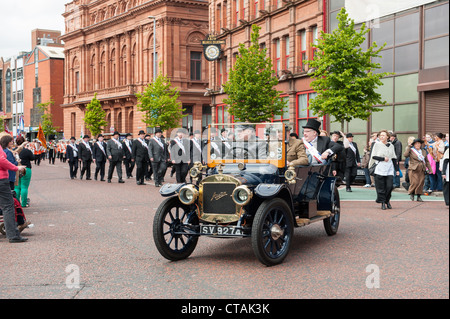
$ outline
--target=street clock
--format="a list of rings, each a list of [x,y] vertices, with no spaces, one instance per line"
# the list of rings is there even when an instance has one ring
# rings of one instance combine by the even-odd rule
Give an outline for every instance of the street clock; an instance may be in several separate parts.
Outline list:
[[[205,57],[208,61],[212,61],[216,60],[220,57],[221,53],[221,44],[225,44],[225,41],[221,40],[217,40],[217,36],[209,34],[206,38],[206,39],[202,41],[204,52]]]

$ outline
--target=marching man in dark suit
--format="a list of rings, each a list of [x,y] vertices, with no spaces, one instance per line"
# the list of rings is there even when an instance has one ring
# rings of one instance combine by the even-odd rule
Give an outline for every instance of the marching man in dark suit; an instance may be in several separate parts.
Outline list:
[[[357,175],[357,168],[361,166],[360,154],[356,143],[353,142],[353,134],[349,132],[346,136],[348,142],[348,146],[346,149],[346,166],[345,170],[346,190],[348,192],[352,192],[351,188],[351,184],[354,180]]]
[[[167,166],[167,161],[169,157],[166,141],[162,137],[162,133],[161,129],[156,129],[154,137],[150,139],[149,144],[149,156],[153,170],[154,177],[155,183],[155,187],[159,187],[162,186],[162,182]]]
[[[91,167],[93,151],[92,150],[92,146],[90,142],[89,143],[89,138],[88,134],[83,136],[83,141],[80,142],[79,147],[79,160],[82,161],[82,169],[80,175],[80,179],[82,179],[85,172],[86,172],[86,180],[91,180],[90,175],[91,177]]]
[[[144,185],[144,179],[147,172],[148,163],[150,162],[149,155],[149,148],[144,138],[146,134],[142,129],[139,133],[139,138],[134,141],[132,147],[132,157],[136,165],[136,181],[138,185]]]
[[[94,179],[97,180],[98,175],[100,172],[100,179],[101,181],[105,181],[104,176],[105,178],[105,166],[107,158],[106,153],[107,144],[104,142],[104,138],[102,134],[100,134],[99,133],[97,142],[94,144],[93,149],[93,160],[96,165],[96,171],[95,169]]]
[[[190,141],[182,137],[184,133],[182,129],[179,129],[176,134],[178,135],[171,141],[171,151],[170,149],[172,163],[174,164],[175,169],[176,173],[176,177],[177,183],[186,183],[186,178],[188,171],[188,167],[190,163]]]
[[[111,183],[111,181],[114,169],[115,167],[117,172],[119,180],[118,183],[124,183],[122,176],[122,160],[124,155],[122,143],[119,140],[119,132],[115,131],[112,138],[107,142],[107,146],[106,151],[109,162],[110,162],[108,174],[108,183]]]
[[[303,140],[309,160],[310,164],[316,164],[323,165],[327,164],[327,160],[334,154],[338,152],[344,148],[340,145],[331,141],[329,137],[325,136],[319,136],[321,123],[315,119],[308,119],[308,120],[305,126],[303,126]]]
[[[78,147],[75,143],[76,139],[75,137],[70,137],[70,142],[67,147],[66,154],[68,160],[69,166],[70,178],[72,179],[76,178],[77,173],[78,169]]]
[[[134,177],[131,175],[135,165],[135,163],[132,154],[132,150],[133,138],[131,133],[126,134],[126,139],[122,141],[124,152],[124,161],[127,177],[128,178]]]

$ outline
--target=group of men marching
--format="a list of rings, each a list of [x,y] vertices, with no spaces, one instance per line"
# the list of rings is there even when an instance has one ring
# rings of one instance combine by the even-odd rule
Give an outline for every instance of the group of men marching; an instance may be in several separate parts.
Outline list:
[[[168,167],[172,165],[176,174],[176,178],[179,183],[185,182],[189,167],[193,160],[198,158],[196,153],[201,151],[200,132],[196,131],[195,138],[191,140],[186,138],[182,130],[177,130],[177,136],[169,142],[164,138],[160,129],[156,129],[153,135],[146,134],[143,130],[139,131],[138,137],[134,139],[131,133],[126,134],[126,138],[121,141],[119,132],[114,132],[112,138],[105,142],[103,134],[98,135],[97,140],[91,143],[89,135],[84,135],[82,140],[77,143],[76,138],[72,137],[66,147],[66,156],[69,166],[71,179],[77,178],[78,169],[80,168],[79,179],[91,180],[91,164],[95,165],[94,179],[111,183],[114,171],[116,171],[119,183],[124,183],[122,164],[124,165],[126,178],[132,178],[134,168],[136,167],[135,173],[136,183],[140,185],[145,185],[145,180],[150,180],[152,174],[156,187],[161,187]],[[109,166],[107,173],[105,167],[108,160]]]

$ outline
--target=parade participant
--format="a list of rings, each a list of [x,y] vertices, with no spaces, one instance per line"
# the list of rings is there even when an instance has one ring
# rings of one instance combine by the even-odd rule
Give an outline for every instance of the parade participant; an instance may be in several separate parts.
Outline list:
[[[305,126],[303,126],[303,140],[306,150],[307,156],[308,154],[310,160],[310,164],[314,164],[325,165],[330,157],[337,152],[344,148],[340,145],[331,141],[329,137],[325,136],[319,136],[321,123],[315,119],[308,119],[308,120]]]
[[[56,145],[54,140],[52,138],[47,145],[48,147],[48,156],[49,164],[53,164],[53,166],[55,161],[56,155]]]
[[[348,141],[348,148],[345,149],[346,155],[345,180],[346,180],[346,192],[352,192],[351,188],[351,184],[352,184],[357,175],[357,170],[361,165],[360,155],[357,144],[353,140],[354,137],[352,133],[347,133],[346,137]]]
[[[297,139],[295,133],[290,133],[289,136],[288,142],[286,146],[287,148],[286,156],[287,158],[287,165],[291,165],[295,166],[300,165],[308,165],[309,162],[303,142],[303,140]]]
[[[110,163],[107,180],[110,184],[113,174],[114,168],[116,168],[117,176],[118,174],[119,183],[124,183],[122,176],[122,162],[124,154],[122,144],[119,140],[119,132],[115,131],[112,138],[107,142],[107,149],[106,147],[108,159]]]
[[[171,145],[170,150],[172,162],[175,168],[176,175],[176,179],[177,183],[186,183],[186,178],[188,171],[188,167],[190,163],[190,144],[189,140],[184,138],[184,133],[182,129],[178,129],[176,133],[176,137],[171,141]]]
[[[147,167],[146,171],[145,180],[150,181],[152,178],[153,172],[153,170],[150,159],[147,163]],[[153,133],[149,134],[146,134],[144,139],[148,146],[150,142],[153,137]]]
[[[408,193],[412,201],[414,201],[414,196],[417,195],[417,201],[422,202],[421,196],[423,193],[423,188],[425,179],[425,175],[427,171],[431,171],[431,166],[428,160],[426,151],[422,149],[423,140],[417,138],[413,140],[411,144],[407,146],[405,151],[403,155],[409,159],[408,173],[410,186],[409,184]]]
[[[377,196],[376,202],[381,204],[381,209],[385,210],[386,208],[391,209],[392,207],[390,203],[391,194],[393,189],[393,180],[394,174],[399,174],[398,169],[398,163],[396,159],[395,149],[391,143],[389,143],[389,133],[385,129],[379,132],[378,139],[379,137],[380,142],[374,143],[372,148],[371,159],[369,163],[369,168],[371,168],[373,164],[377,164],[374,172],[375,176],[375,184]]]
[[[102,134],[99,134],[96,143],[94,143],[93,148],[93,160],[96,165],[95,173],[94,175],[94,179],[96,180],[98,179],[98,175],[100,172],[100,181],[105,181],[105,166],[107,157],[106,154],[106,148],[107,146],[105,141],[104,143],[104,138]]]
[[[25,242],[28,238],[21,237],[16,221],[14,203],[13,195],[12,195],[9,183],[9,175],[8,171],[10,170],[15,172],[19,171],[23,173],[26,171],[26,167],[21,165],[17,166],[13,165],[8,159],[0,144],[0,209],[2,210],[3,214],[4,223],[7,237],[10,243],[14,243]],[[3,144],[4,146],[6,143],[6,139],[5,139]],[[12,138],[10,135],[9,137],[12,142]]]
[[[15,187],[16,197],[20,202],[23,207],[29,207],[28,200],[28,191],[31,180],[32,174],[32,167],[31,163],[35,158],[33,153],[29,148],[23,147],[19,154],[20,164],[26,167],[25,170],[25,175],[19,178],[18,184]],[[25,143],[25,138],[19,135],[16,139],[16,143],[19,148]]]
[[[40,165],[42,149],[41,151],[41,142],[37,140],[34,143],[34,151],[35,159],[34,161],[35,165],[39,166]]]
[[[76,139],[75,137],[71,137],[69,145],[67,146],[66,155],[68,160],[69,166],[70,178],[73,179],[77,177],[78,165],[78,147],[75,143]]]
[[[67,152],[67,143],[66,141],[62,141],[61,146],[61,156],[63,163],[65,163],[67,158],[66,154]]]
[[[155,184],[155,187],[159,187],[162,186],[163,179],[166,169],[167,165],[167,161],[169,157],[167,145],[164,138],[162,136],[162,129],[155,129],[155,136],[150,140],[149,147],[149,151],[148,149],[150,161],[153,168]]]
[[[338,131],[333,131],[335,132],[331,132],[331,141],[338,144],[342,146],[342,150],[339,151],[335,153],[332,158],[332,164],[331,168],[332,172],[332,175],[336,177],[337,181],[337,185],[339,185],[343,184],[344,176],[345,176],[346,158],[346,151],[344,147],[343,141],[338,140],[342,137],[343,138],[344,138],[344,134]]]
[[[149,161],[150,163],[149,154],[149,148],[145,139],[145,133],[142,129],[139,132],[139,138],[134,141],[132,147],[132,157],[134,160],[136,167],[136,181],[137,185],[143,185],[145,184],[144,180],[147,172],[148,166]]]
[[[84,135],[82,140],[79,145],[79,161],[82,162],[82,168],[80,174],[80,179],[82,179],[84,174],[85,172],[86,174],[86,180],[91,180],[91,167],[93,151],[92,150],[92,146],[90,142],[89,141],[89,135]]]
[[[133,177],[132,172],[134,168],[135,164],[132,154],[132,149],[133,137],[131,133],[126,133],[126,138],[122,141],[124,153],[124,161],[127,178],[129,178]]]

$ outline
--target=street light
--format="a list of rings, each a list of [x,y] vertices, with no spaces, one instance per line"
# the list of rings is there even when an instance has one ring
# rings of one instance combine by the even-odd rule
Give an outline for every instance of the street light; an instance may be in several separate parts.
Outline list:
[[[156,77],[156,17],[154,16],[148,16],[149,19],[153,19],[153,81],[155,81]]]

